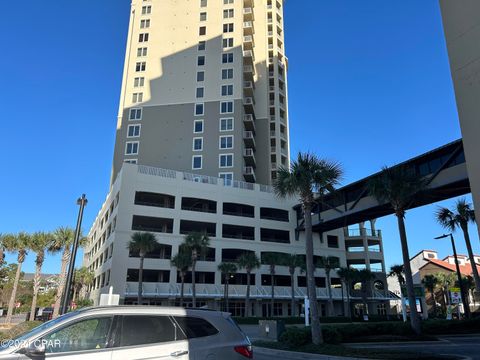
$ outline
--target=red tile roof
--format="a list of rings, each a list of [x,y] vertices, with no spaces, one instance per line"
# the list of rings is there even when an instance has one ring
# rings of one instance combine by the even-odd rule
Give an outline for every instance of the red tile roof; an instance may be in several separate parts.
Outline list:
[[[440,260],[436,259],[428,259],[427,263],[420,268],[422,268],[430,263],[432,263],[439,266],[452,271],[453,272],[457,271],[456,270],[456,266],[445,261]],[[465,264],[467,265],[459,265],[460,270],[461,274],[466,275],[472,275],[472,268],[470,264]],[[476,265],[477,269],[480,273],[480,266]]]

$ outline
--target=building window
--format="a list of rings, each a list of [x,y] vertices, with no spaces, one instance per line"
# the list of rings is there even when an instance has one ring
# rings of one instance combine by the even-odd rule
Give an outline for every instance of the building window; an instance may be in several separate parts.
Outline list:
[[[193,138],[193,146],[192,150],[195,151],[202,151],[203,149],[203,138],[201,137],[197,137],[199,138]]]
[[[196,98],[203,98],[204,96],[204,88],[202,87],[198,87],[200,88],[196,88]]]
[[[219,178],[222,179],[223,179],[224,185],[229,186],[231,186],[233,182],[233,173],[229,172],[222,172],[220,173],[219,174]]]
[[[142,15],[151,14],[151,8],[153,7],[149,6],[143,6],[142,9]]]
[[[206,21],[207,19],[207,13],[205,12],[201,12],[200,15],[200,21]]]
[[[137,164],[137,159],[126,159],[125,158],[124,163]]]
[[[143,93],[133,93],[132,100],[133,103],[138,103],[143,101]]]
[[[225,9],[227,10],[223,10],[223,18],[225,19],[229,18],[233,18],[234,16],[234,9]]]
[[[202,155],[196,155],[192,157],[192,169],[196,170],[197,169],[202,169]]]
[[[195,111],[194,115],[197,116],[205,115],[204,114],[204,104],[195,104]]]
[[[229,48],[233,47],[234,41],[234,39],[232,38],[225,38],[227,39],[223,39],[223,48]]]
[[[225,53],[227,54],[222,54],[222,63],[233,63],[233,58],[234,60],[233,53]]]
[[[203,120],[195,120],[194,123],[194,133],[203,133]]]
[[[223,118],[221,119],[220,120],[220,131],[224,132],[225,131],[232,131],[233,129],[234,119],[232,118]]]
[[[134,87],[142,87],[144,86],[144,82],[145,78],[143,77],[135,77],[134,80]]]
[[[138,154],[138,152],[139,142],[126,142],[126,146],[125,155],[133,155]]]
[[[145,47],[141,48],[138,48],[137,51],[137,55],[138,57],[142,57],[147,56],[147,51],[149,50]]]
[[[232,96],[233,94],[233,85],[222,85],[221,90],[221,95],[224,96]]]
[[[129,114],[129,120],[141,120],[142,116],[142,109],[138,108],[131,108]]]
[[[222,168],[233,167],[233,154],[221,154],[219,157],[219,167]]]
[[[222,69],[222,78],[223,80],[228,79],[233,79],[234,69]]]
[[[141,125],[130,125],[128,126],[127,137],[131,138],[132,137],[139,137],[140,135]]]
[[[227,136],[220,136],[220,140],[219,143],[220,149],[232,149],[233,147],[233,136],[231,135]]]
[[[206,7],[207,5],[207,0],[200,0],[200,7]]]
[[[149,33],[143,33],[139,34],[139,42],[148,42],[149,40]]]
[[[135,67],[136,72],[144,72],[146,69],[146,62],[137,62],[136,65],[136,69]]]
[[[197,82],[203,82],[205,78],[204,74],[205,75],[206,74],[202,71],[198,71],[200,72],[197,72]]]
[[[234,0],[223,0],[224,5],[231,4],[235,3],[234,2]]]
[[[234,32],[234,24],[232,23],[227,23],[229,24],[224,24],[223,27],[223,33],[230,33]]]
[[[205,64],[205,56],[198,56],[197,63],[198,66],[204,66]]]
[[[328,247],[333,248],[339,248],[338,236],[328,235],[327,236],[327,241]]]
[[[140,24],[140,28],[142,29],[151,27],[150,26],[150,19],[143,19],[145,20],[141,20]]]
[[[200,41],[198,44],[198,51],[204,51],[206,48],[206,42],[204,41]]]
[[[234,109],[234,105],[233,101],[224,101],[226,102],[221,102],[220,107],[220,113],[224,114],[227,113],[233,113]]]
[[[199,28],[199,35],[201,36],[206,35],[206,26],[203,26]]]

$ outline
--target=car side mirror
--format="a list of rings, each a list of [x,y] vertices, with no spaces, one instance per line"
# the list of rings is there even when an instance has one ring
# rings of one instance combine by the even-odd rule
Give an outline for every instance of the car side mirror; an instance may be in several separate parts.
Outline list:
[[[28,343],[28,345],[19,350],[19,353],[29,356],[34,357],[44,356],[46,351],[45,344],[42,343],[40,339],[36,341]]]

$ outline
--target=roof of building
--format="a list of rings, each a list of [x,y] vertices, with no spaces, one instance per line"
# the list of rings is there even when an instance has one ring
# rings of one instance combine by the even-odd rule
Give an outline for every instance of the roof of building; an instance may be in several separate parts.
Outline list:
[[[443,268],[451,271],[454,272],[456,271],[456,266],[445,261],[436,259],[428,259],[428,262],[424,265],[419,268],[421,269],[431,263],[432,263]],[[459,265],[460,271],[463,275],[472,275],[472,268],[470,264],[466,264],[464,265]],[[477,268],[480,273],[480,266],[477,265]]]
[[[410,257],[410,260],[414,259],[416,257],[424,252],[430,252],[439,253],[435,250],[432,250],[424,249],[420,251],[413,256]]]

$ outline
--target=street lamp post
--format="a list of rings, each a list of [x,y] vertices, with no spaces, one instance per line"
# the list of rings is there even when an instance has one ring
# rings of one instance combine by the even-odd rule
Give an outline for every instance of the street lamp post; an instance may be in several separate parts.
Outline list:
[[[77,221],[74,240],[69,265],[67,276],[66,283],[63,296],[63,300],[61,310],[61,314],[67,313],[70,295],[70,290],[72,282],[76,256],[79,243],[80,234],[84,208],[88,202],[84,193],[82,197],[77,200],[77,205],[80,205]]]
[[[436,237],[433,239],[441,239],[445,238],[450,237],[451,242],[452,246],[455,263],[458,281],[459,283],[460,291],[466,317],[470,319],[470,310],[467,297],[467,293],[464,290],[464,285],[462,279],[458,260],[457,255],[455,243],[452,233],[448,234],[445,234],[441,236]]]

